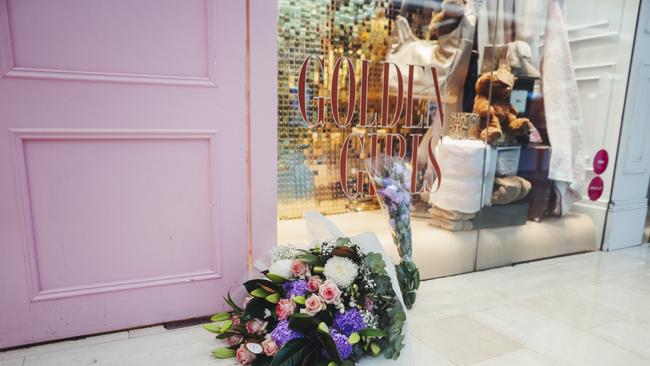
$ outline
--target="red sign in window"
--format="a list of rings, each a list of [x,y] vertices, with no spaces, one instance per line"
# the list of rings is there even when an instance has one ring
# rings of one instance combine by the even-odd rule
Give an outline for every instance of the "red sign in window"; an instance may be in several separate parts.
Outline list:
[[[602,195],[604,188],[604,184],[603,180],[599,177],[598,176],[594,178],[593,178],[590,183],[588,189],[588,195],[590,199],[590,200],[595,201],[599,199]]]
[[[593,162],[593,167],[595,174],[599,175],[601,174],[607,169],[609,157],[607,151],[603,149],[601,149],[595,154]]]

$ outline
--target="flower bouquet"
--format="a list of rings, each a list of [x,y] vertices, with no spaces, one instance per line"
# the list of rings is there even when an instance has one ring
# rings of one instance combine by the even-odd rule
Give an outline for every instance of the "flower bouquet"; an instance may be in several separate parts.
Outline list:
[[[388,156],[382,156],[376,161],[384,164],[372,164],[371,160],[367,161],[372,177],[371,181],[377,192],[382,210],[388,213],[393,239],[396,245],[401,261],[396,267],[397,275],[405,306],[411,310],[416,298],[416,292],[419,287],[420,281],[419,271],[412,257],[412,237],[410,220],[411,208],[411,200],[410,185],[411,169],[403,160]]]
[[[395,292],[382,255],[374,252],[366,252],[349,238],[342,237],[318,243],[306,251],[290,246],[274,248],[270,268],[263,272],[265,278],[249,280],[243,284],[248,293],[242,306],[238,306],[228,294],[225,300],[231,310],[217,314],[212,318],[212,323],[204,325],[204,329],[217,334],[218,339],[225,340],[228,346],[213,350],[213,355],[218,358],[234,358],[243,365],[297,366],[302,365],[354,365],[363,358],[382,354],[388,359],[397,359],[404,345],[406,315],[399,299]]]

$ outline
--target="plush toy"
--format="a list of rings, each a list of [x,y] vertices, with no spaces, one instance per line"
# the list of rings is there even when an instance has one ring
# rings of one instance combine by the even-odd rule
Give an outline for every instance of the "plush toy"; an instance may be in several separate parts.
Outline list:
[[[489,144],[494,144],[498,142],[514,142],[515,137],[529,134],[531,122],[526,118],[517,118],[517,111],[510,103],[510,95],[516,79],[512,73],[509,64],[501,64],[497,70],[492,72],[487,72],[481,75],[476,83],[475,88],[477,94],[474,100],[473,112],[480,116],[480,124],[471,131],[472,136],[483,140],[487,140]],[[490,81],[492,81],[491,96],[492,100],[489,104],[490,90]],[[486,127],[486,121],[489,115],[490,119]]]
[[[491,201],[493,205],[504,205],[522,200],[528,195],[532,188],[532,184],[527,180],[518,176],[506,176],[504,177],[499,177],[495,178],[494,186],[494,190],[491,196]]]
[[[443,0],[441,6],[441,10],[433,15],[429,27],[430,34],[436,38],[449,33],[457,27],[464,15],[464,10],[465,0]]]

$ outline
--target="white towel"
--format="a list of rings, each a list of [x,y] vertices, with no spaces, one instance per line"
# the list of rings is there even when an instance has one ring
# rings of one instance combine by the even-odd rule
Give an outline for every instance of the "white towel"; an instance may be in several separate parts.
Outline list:
[[[579,95],[571,55],[568,37],[561,6],[557,0],[550,0],[549,7],[542,65],[543,89],[546,121],[549,138],[553,149],[550,159],[549,178],[558,181],[566,182],[570,191],[562,198],[563,208],[563,214],[567,212],[571,204],[579,195],[579,191],[585,179],[585,160],[583,130],[583,121],[579,103]]]
[[[481,194],[484,187],[484,179],[490,170],[491,151],[483,141],[477,140],[455,140],[445,136],[436,148],[436,157],[439,163],[442,177],[439,189],[430,195],[430,200],[433,205],[446,210],[458,211],[464,213],[475,213],[482,207],[481,200]]]

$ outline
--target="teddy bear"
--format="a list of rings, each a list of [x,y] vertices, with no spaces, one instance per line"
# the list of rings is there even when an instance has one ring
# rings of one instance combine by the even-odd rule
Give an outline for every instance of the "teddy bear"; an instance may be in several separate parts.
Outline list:
[[[433,14],[429,26],[429,34],[436,38],[449,33],[457,27],[464,15],[465,0],[442,0],[441,9],[439,12]]]
[[[475,89],[477,94],[474,100],[473,112],[480,116],[480,124],[471,130],[471,135],[475,138],[479,138],[493,145],[499,142],[513,142],[516,136],[528,135],[530,130],[531,122],[526,118],[517,118],[517,111],[510,103],[510,97],[516,78],[512,73],[509,65],[503,62],[496,71],[483,73],[476,82]],[[490,83],[492,80],[491,97],[491,105],[489,101],[490,95]],[[488,116],[491,118],[487,121]]]

